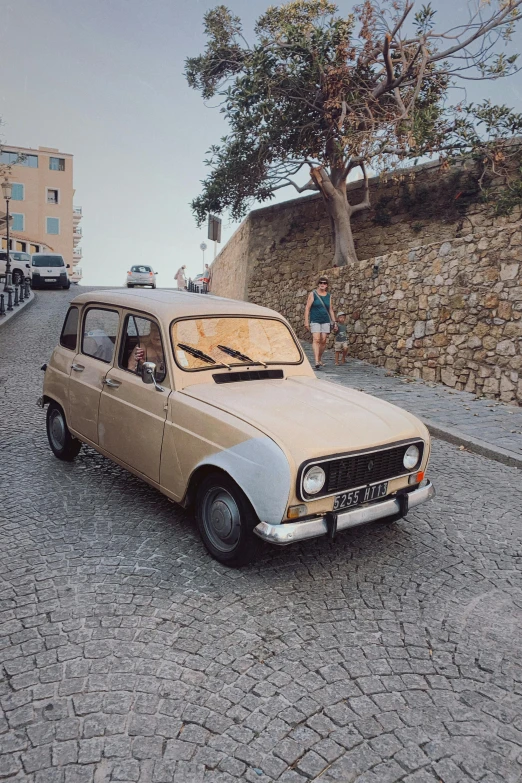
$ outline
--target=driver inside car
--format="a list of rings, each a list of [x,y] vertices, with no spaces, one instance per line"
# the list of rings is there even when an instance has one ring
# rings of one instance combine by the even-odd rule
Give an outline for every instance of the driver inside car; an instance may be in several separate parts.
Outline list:
[[[142,367],[144,362],[153,362],[156,366],[156,378],[160,383],[165,377],[166,371],[163,351],[159,329],[155,323],[150,323],[150,333],[141,337],[131,353],[127,365],[128,369],[138,374],[142,375]]]

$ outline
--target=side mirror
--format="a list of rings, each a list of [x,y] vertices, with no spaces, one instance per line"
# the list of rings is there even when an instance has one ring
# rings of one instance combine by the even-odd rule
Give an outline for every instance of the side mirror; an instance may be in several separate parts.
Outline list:
[[[155,379],[156,365],[154,362],[144,362],[142,366],[143,373],[142,375],[142,379],[145,384],[153,384]]]
[[[70,269],[68,268],[70,268],[70,264],[66,264],[66,268]]]
[[[164,392],[164,388],[157,383],[155,375],[156,371],[156,364],[153,362],[144,362],[142,366],[142,379],[145,384],[153,384],[156,390],[160,392]]]

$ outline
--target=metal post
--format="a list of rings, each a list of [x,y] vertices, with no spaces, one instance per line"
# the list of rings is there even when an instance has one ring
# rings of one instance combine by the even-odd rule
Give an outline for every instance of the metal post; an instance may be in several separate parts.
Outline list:
[[[4,301],[4,294],[0,294],[0,317],[5,316],[6,313]]]
[[[18,285],[15,285],[14,288],[14,307],[19,306],[19,290]]]
[[[7,243],[6,252],[6,266],[5,279],[4,292],[9,292],[11,289],[11,280],[10,247],[9,224],[9,200],[10,199],[6,198],[6,239]]]
[[[7,292],[8,296],[8,303],[7,310],[8,312],[13,310],[12,297],[12,290],[10,287]]]
[[[27,278],[25,281],[25,297],[28,299],[30,296],[30,288],[29,281]]]
[[[24,290],[23,277],[19,285],[19,299],[20,303],[23,303],[24,301]]]

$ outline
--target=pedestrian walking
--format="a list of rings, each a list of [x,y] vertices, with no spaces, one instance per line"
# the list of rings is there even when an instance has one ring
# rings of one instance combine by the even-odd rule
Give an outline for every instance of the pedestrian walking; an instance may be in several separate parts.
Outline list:
[[[337,315],[337,324],[338,330],[335,336],[334,348],[335,356],[335,364],[339,366],[339,363],[345,364],[348,351],[348,342],[347,333],[346,314],[340,311]]]
[[[179,268],[174,277],[176,281],[178,290],[186,290],[186,280],[185,273],[186,265],[184,265]]]
[[[326,345],[327,337],[330,331],[337,331],[331,296],[328,291],[329,281],[325,276],[321,276],[318,281],[316,289],[309,294],[305,308],[304,321],[305,328],[312,333],[313,348],[316,370],[323,366],[322,358]]]

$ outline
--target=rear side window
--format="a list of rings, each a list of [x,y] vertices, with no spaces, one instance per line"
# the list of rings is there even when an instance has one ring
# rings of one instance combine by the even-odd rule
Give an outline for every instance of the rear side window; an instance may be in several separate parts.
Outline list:
[[[60,338],[60,344],[69,350],[76,351],[77,345],[77,337],[79,312],[78,308],[73,306],[69,310],[65,319]]]
[[[119,320],[119,315],[117,311],[109,310],[98,308],[90,308],[86,313],[83,324],[82,345],[82,351],[85,355],[93,357],[107,363],[111,363],[113,358],[114,350],[118,332]]]

